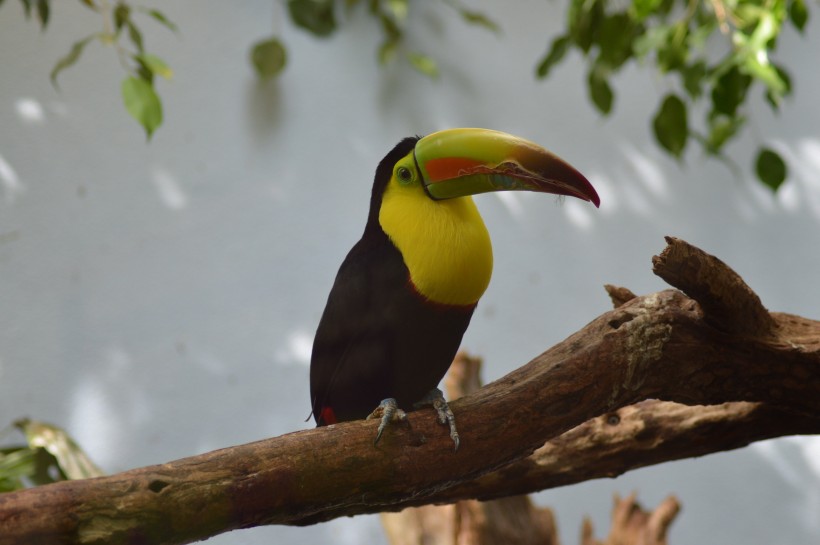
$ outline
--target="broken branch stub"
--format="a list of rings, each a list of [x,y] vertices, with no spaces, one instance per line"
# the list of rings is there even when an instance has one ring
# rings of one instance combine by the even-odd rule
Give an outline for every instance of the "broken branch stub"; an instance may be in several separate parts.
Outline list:
[[[698,302],[704,313],[704,319],[717,329],[734,334],[756,336],[766,336],[772,332],[776,324],[756,293],[750,288],[736,272],[718,258],[678,238],[666,236],[667,247],[657,256],[652,259],[654,273]]]

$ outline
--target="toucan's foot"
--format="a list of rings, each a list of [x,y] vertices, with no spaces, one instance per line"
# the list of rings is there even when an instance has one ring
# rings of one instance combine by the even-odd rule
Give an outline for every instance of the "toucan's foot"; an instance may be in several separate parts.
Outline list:
[[[389,398],[382,401],[376,409],[371,414],[367,416],[367,420],[380,418],[380,423],[378,427],[374,445],[378,443],[384,430],[391,421],[401,422],[406,420],[406,413],[398,407],[397,401],[393,398]]]
[[[446,401],[441,390],[437,388],[433,388],[422,400],[414,404],[415,409],[426,406],[431,406],[436,410],[438,417],[439,423],[449,425],[451,439],[454,441],[456,452],[460,444],[460,439],[456,427],[454,415]]]

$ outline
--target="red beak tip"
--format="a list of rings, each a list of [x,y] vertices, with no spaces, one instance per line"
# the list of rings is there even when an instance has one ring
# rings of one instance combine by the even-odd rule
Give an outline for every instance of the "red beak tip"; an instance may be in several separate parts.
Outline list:
[[[600,208],[600,197],[590,183],[587,188],[583,191],[581,193],[580,197],[585,200],[592,203],[596,208]]]

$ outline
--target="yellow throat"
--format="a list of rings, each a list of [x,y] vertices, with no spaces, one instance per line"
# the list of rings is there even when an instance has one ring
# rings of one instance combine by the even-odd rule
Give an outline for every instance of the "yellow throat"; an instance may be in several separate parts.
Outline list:
[[[409,270],[412,282],[419,293],[433,302],[451,305],[474,305],[487,288],[491,277],[493,262],[491,241],[483,221],[471,197],[462,197],[436,201],[428,197],[418,181],[400,183],[394,173],[385,190],[379,214],[379,222],[383,230],[400,251]]]

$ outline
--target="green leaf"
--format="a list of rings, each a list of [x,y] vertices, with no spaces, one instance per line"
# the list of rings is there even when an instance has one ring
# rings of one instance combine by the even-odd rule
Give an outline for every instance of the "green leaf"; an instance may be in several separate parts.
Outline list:
[[[803,32],[808,19],[808,10],[803,0],[792,0],[789,6],[789,18],[793,24],[801,33]]]
[[[113,16],[115,31],[118,34],[124,26],[130,22],[130,18],[131,8],[126,4],[120,1],[116,6],[113,12]]]
[[[333,6],[333,0],[289,0],[288,3],[289,12],[294,24],[308,31],[317,36],[324,37],[333,33],[336,29],[336,24]]]
[[[386,39],[380,46],[378,52],[378,60],[381,65],[385,65],[391,62],[395,59],[398,48],[398,41],[390,39]]]
[[[143,53],[144,51],[143,41],[142,34],[138,27],[129,20],[126,24],[127,24],[129,38],[139,53]]]
[[[653,51],[660,49],[670,39],[669,36],[672,30],[672,26],[662,25],[656,25],[648,28],[640,35],[636,37],[633,43],[633,50],[635,55],[639,60],[644,58]]]
[[[24,488],[24,479],[29,478],[36,473],[36,468],[35,451],[28,447],[15,447],[5,448],[0,451],[0,492],[7,492]]]
[[[549,51],[540,62],[537,68],[536,73],[538,78],[546,78],[553,67],[557,64],[562,61],[572,43],[571,38],[567,35],[563,35],[553,40]]]
[[[408,11],[408,0],[387,0],[387,5],[394,18],[398,23],[402,23],[406,19]]]
[[[499,34],[501,30],[498,24],[482,12],[468,9],[462,6],[453,4],[454,9],[456,9],[464,21],[469,24],[482,27]]]
[[[766,93],[766,98],[772,108],[776,110],[778,109],[783,98],[791,94],[792,88],[791,77],[787,71],[781,66],[773,64],[772,65],[784,87],[782,93],[773,93],[771,89],[768,89]]]
[[[577,46],[586,54],[589,50],[594,41],[601,20],[604,16],[604,0],[571,0],[568,17],[569,34]]]
[[[95,38],[95,35],[90,35],[74,43],[71,48],[68,54],[57,61],[50,74],[50,77],[52,84],[55,88],[59,88],[57,80],[58,75],[65,69],[75,64],[80,57],[85,47],[91,40]]]
[[[151,73],[159,76],[169,81],[173,76],[173,70],[169,67],[165,61],[155,55],[149,54],[141,54],[133,56],[135,57],[133,58]]]
[[[31,15],[32,5],[32,0],[21,0],[21,4],[23,5],[24,13],[27,20],[30,19]]]
[[[382,27],[382,30],[388,40],[398,42],[402,37],[403,33],[401,29],[392,18],[389,17],[382,13],[378,13],[378,17]]]
[[[748,56],[743,65],[743,71],[748,74],[753,76],[764,83],[768,91],[779,101],[785,93],[787,89],[787,85],[776,68],[764,57]]]
[[[670,27],[667,41],[658,48],[657,57],[657,63],[662,72],[667,72],[679,69],[685,65],[689,54],[689,49],[687,44],[688,30],[686,23],[682,21]]]
[[[720,76],[714,83],[711,95],[712,100],[713,110],[731,117],[735,116],[737,109],[745,100],[748,89],[752,81],[751,77],[745,74],[742,74],[736,65],[734,65]]]
[[[49,0],[37,0],[37,10],[38,18],[41,24],[41,28],[45,29],[49,21],[50,17],[50,9]]]
[[[745,117],[729,117],[721,115],[713,116],[709,119],[710,130],[708,138],[704,144],[706,151],[714,155],[720,154],[721,150],[725,143],[729,141],[745,123]]]
[[[154,9],[149,9],[145,11],[148,15],[167,28],[173,32],[178,32],[178,28],[176,24],[166,17],[161,11]]]
[[[274,37],[255,43],[251,51],[251,62],[255,69],[258,77],[262,79],[269,79],[279,74],[285,68],[287,57],[285,48],[280,40]]]
[[[162,109],[160,100],[152,85],[143,79],[135,77],[128,77],[123,80],[121,87],[123,102],[129,114],[143,126],[149,140],[153,132],[162,124]]]
[[[4,479],[0,476],[0,493],[11,492],[22,488],[22,483],[12,480],[8,479]],[[0,0],[1,4],[2,0]]]
[[[437,78],[439,74],[436,61],[430,57],[419,53],[413,53],[411,52],[406,54],[407,59],[415,70],[433,79]]]
[[[143,80],[149,84],[149,85],[153,86],[154,82],[154,74],[145,64],[138,62],[136,68],[136,72],[139,78]]]
[[[630,10],[638,21],[642,21],[654,13],[658,8],[660,6],[661,0],[633,0],[631,5]]]
[[[692,49],[702,50],[705,48],[707,41],[712,34],[718,27],[717,21],[710,14],[710,18],[698,23],[688,34],[687,37],[688,46]]]
[[[599,46],[600,51],[597,62],[605,65],[612,69],[617,69],[627,60],[633,56],[633,42],[635,38],[643,33],[642,28],[635,24],[630,16],[625,13],[616,13],[603,19],[596,37],[596,41]]]
[[[785,180],[787,175],[787,168],[785,163],[778,153],[768,148],[762,148],[759,152],[756,160],[755,169],[758,177],[763,183],[775,192]]]
[[[588,75],[588,90],[593,103],[602,114],[607,115],[611,112],[614,97],[613,92],[607,81],[603,70],[594,66]]]
[[[675,157],[680,158],[685,147],[689,136],[686,106],[680,98],[673,94],[668,94],[663,101],[660,108],[653,121],[653,127],[655,136],[660,145]]]
[[[684,87],[688,94],[692,99],[696,99],[700,97],[702,93],[702,84],[706,77],[707,72],[706,68],[706,64],[704,60],[700,60],[690,65],[682,67],[680,71]]]
[[[673,8],[677,7],[678,3],[677,0],[661,0],[656,9],[656,14],[664,18],[666,18],[671,12]]]

